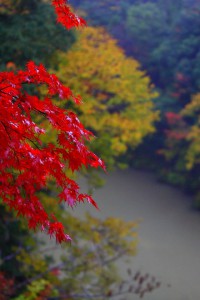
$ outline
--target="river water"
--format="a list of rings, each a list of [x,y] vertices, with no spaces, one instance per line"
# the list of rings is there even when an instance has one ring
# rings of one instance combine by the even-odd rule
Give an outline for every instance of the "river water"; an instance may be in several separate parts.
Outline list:
[[[141,222],[138,230],[139,236],[138,254],[131,261],[132,269],[135,271],[139,270],[145,273],[147,272],[153,275],[162,282],[160,288],[144,296],[146,300],[196,300],[200,299],[200,213],[191,209],[191,198],[185,195],[179,190],[157,181],[153,175],[142,171],[126,170],[112,173],[106,176],[106,183],[104,187],[95,191],[94,196],[100,207],[100,212],[96,212],[95,209],[91,209],[86,205],[79,207],[74,210],[74,214],[78,216],[84,215],[85,211],[89,210],[94,215],[100,218],[104,218],[108,216],[118,217],[128,221],[141,219]],[[139,299],[135,295],[128,299]]]

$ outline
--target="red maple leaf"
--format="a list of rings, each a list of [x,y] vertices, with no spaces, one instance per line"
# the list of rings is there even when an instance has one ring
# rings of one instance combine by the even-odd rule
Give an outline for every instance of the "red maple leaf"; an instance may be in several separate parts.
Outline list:
[[[85,140],[90,140],[92,134],[86,130],[74,113],[53,104],[52,97],[56,96],[62,99],[73,99],[76,103],[80,104],[81,100],[80,96],[75,96],[68,87],[64,86],[54,74],[49,74],[43,65],[37,65],[31,61],[27,63],[26,70],[3,72],[0,73],[0,187],[0,196],[4,203],[21,215],[27,218],[29,228],[34,229],[39,228],[46,231],[50,236],[54,236],[59,243],[63,241],[70,241],[71,239],[64,231],[64,226],[52,215],[48,215],[36,193],[47,186],[50,178],[55,180],[57,185],[61,190],[60,196],[60,201],[66,201],[71,208],[85,199],[97,208],[96,203],[90,195],[79,193],[79,187],[77,183],[66,176],[65,170],[65,166],[72,170],[80,170],[82,166],[100,167],[105,169],[104,163],[93,153],[89,149],[85,144]],[[52,5],[54,6],[57,16],[57,21],[68,29],[74,26],[76,27],[85,25],[85,21],[72,12],[66,1],[62,0],[53,0]],[[36,115],[40,115],[50,124],[57,134],[58,145],[54,145],[50,143],[45,145],[42,141],[41,136],[46,134],[46,131],[42,124],[44,123],[37,124],[34,117]],[[47,88],[47,94],[42,100],[36,95],[32,95],[26,92],[24,87],[27,85],[45,85]]]
[[[57,14],[57,22],[62,24],[66,29],[69,29],[73,27],[78,27],[85,26],[86,24],[85,20],[78,16],[74,13],[71,10],[68,4],[68,1],[66,0],[53,0],[52,3],[53,7],[54,6],[56,14]]]

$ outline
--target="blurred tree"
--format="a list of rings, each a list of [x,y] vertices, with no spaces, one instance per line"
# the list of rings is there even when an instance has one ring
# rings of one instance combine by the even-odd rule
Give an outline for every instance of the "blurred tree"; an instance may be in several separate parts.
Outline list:
[[[42,295],[50,292],[50,296],[54,299],[88,299],[88,295],[92,299],[118,299],[118,297],[130,294],[137,294],[141,296],[159,287],[160,283],[152,276],[133,271],[130,265],[127,271],[127,277],[122,280],[118,270],[118,259],[122,262],[132,257],[136,254],[137,240],[137,222],[128,222],[115,218],[110,217],[104,220],[99,219],[87,214],[84,219],[77,218],[63,210],[62,207],[57,207],[55,212],[71,234],[78,232],[73,241],[70,247],[63,244],[61,248],[46,239],[39,237],[40,245],[39,249],[34,248],[27,251],[23,248],[20,248],[16,256],[21,270],[24,274],[25,280],[21,282],[16,291],[16,300],[33,299],[33,295],[40,296],[42,300]],[[55,199],[44,194],[44,200],[50,211],[54,206]],[[52,255],[54,248],[58,249],[56,255]]]
[[[38,1],[34,0],[20,0],[16,1],[10,0],[4,1],[0,0],[0,41],[1,45],[0,50],[0,68],[5,69],[6,65],[9,69],[11,66],[10,62],[11,62],[18,67],[24,67],[28,60],[33,60],[37,63],[43,63],[47,66],[56,64],[55,50],[67,50],[76,39],[73,31],[68,32],[60,25],[56,24],[56,19],[53,8],[51,6],[48,2],[41,0]]]
[[[38,0],[0,0],[0,13],[13,14],[30,13],[32,10],[32,12],[36,9]],[[39,0],[40,3],[43,0]]]
[[[148,3],[141,3],[136,5],[132,5],[129,9],[127,14],[126,27],[132,46],[133,46],[132,53],[135,56],[141,61],[142,59],[144,66],[148,63],[149,57],[154,49],[160,44],[164,36],[168,35],[168,26],[166,18],[166,13],[162,10],[154,3],[146,2]]]
[[[65,90],[55,76],[49,75],[41,64],[38,68],[34,63],[30,62],[25,72],[21,71],[17,74],[13,72],[7,73],[1,73],[1,90],[3,102],[2,107],[6,103],[2,120],[3,125],[2,136],[3,144],[2,154],[6,148],[15,150],[11,153],[3,155],[5,168],[2,172],[2,184],[6,182],[6,178],[3,179],[6,171],[11,171],[14,186],[12,186],[10,206],[16,208],[20,207],[22,215],[27,213],[30,227],[36,227],[42,208],[38,203],[36,197],[32,197],[36,187],[42,187],[42,183],[46,176],[43,172],[38,172],[38,165],[48,163],[48,167],[60,177],[61,183],[60,169],[58,170],[54,162],[59,162],[58,158],[63,154],[70,155],[70,151],[64,153],[65,146],[56,158],[56,150],[53,145],[49,145],[52,151],[46,155],[42,143],[40,144],[41,148],[35,143],[35,136],[32,131],[37,135],[41,130],[31,121],[30,111],[33,106],[35,110],[42,112],[59,131],[59,141],[61,146],[67,140],[73,150],[72,157],[78,155],[73,147],[76,145],[81,147],[81,155],[84,151],[82,145],[79,141],[79,129],[81,129],[80,134],[87,133],[73,114],[62,114],[60,109],[53,106],[48,98],[42,101],[35,97],[22,92],[21,84],[27,83],[46,83],[49,87],[49,94],[59,94],[61,98],[67,94],[73,96],[67,87]],[[111,218],[101,222],[92,217],[88,216],[85,222],[78,220],[71,221],[71,225],[74,230],[79,229],[77,237],[80,251],[72,247],[70,254],[66,259],[66,251],[61,267],[61,272],[65,261],[64,271],[70,273],[60,282],[65,284],[60,287],[60,283],[56,282],[59,287],[58,291],[67,297],[66,293],[72,298],[76,298],[75,292],[79,293],[80,286],[77,282],[77,278],[82,280],[82,299],[88,297],[88,292],[92,292],[96,299],[96,292],[103,294],[104,298],[116,297],[113,291],[113,285],[116,281],[116,275],[113,261],[122,256],[135,254],[135,225]],[[3,226],[12,223],[11,215],[4,212],[1,226],[5,231],[2,237],[3,242],[8,241],[12,253],[10,257],[6,252],[2,257],[1,266],[14,257],[14,264],[20,261],[19,268],[25,278],[20,278],[20,282],[15,286],[16,290],[25,288],[25,293],[19,295],[18,299],[45,299],[49,296],[55,296],[51,293],[49,281],[40,277],[58,276],[59,266],[51,268],[48,264],[48,260],[41,256],[41,250],[37,257],[35,249],[25,248],[23,244],[19,244],[15,237],[23,239],[20,235],[16,226],[17,235],[13,236],[9,231],[9,226]],[[131,280],[137,283],[136,288],[131,286],[125,289],[119,288],[117,294],[132,292],[141,296],[159,286],[155,279],[139,274],[132,275],[129,269]],[[24,15],[28,14],[30,9],[36,9],[36,2],[26,2],[26,7],[20,5],[23,1],[14,3],[16,9],[9,11],[9,5],[2,8],[9,16],[18,13]],[[76,127],[76,140],[71,137],[70,125],[66,129],[64,119],[73,120],[72,128]],[[72,206],[70,191],[76,193],[76,184],[69,190],[65,190],[65,195],[70,206]],[[18,65],[23,64],[24,58],[17,57],[10,62]],[[67,219],[65,213],[62,219],[70,229],[70,215]],[[138,71],[147,89],[149,81],[147,78],[143,78],[144,74]],[[4,200],[8,201],[7,192],[12,185],[10,181],[7,185]],[[60,231],[60,226],[53,215],[55,229]],[[51,208],[50,201],[48,197],[47,206],[55,211],[55,199]],[[5,108],[15,120],[11,122],[5,113]],[[91,155],[88,151],[83,160],[85,164]],[[25,173],[27,168],[34,171],[35,176]],[[72,169],[76,168],[76,159],[69,165]],[[118,102],[114,103],[114,113],[118,108]],[[44,156],[36,157],[40,149]],[[54,234],[53,226],[50,227],[49,234]],[[8,280],[8,286],[12,287],[12,281]],[[96,166],[102,161],[93,161]],[[12,141],[12,148],[6,143]],[[32,166],[33,160],[39,163]],[[42,218],[45,222],[46,217],[43,213]],[[19,169],[19,174],[12,171]],[[72,180],[67,182],[72,186]],[[15,178],[20,179],[16,184]],[[13,197],[12,190],[17,197]],[[3,133],[7,132],[6,139]],[[48,222],[44,225],[53,225]],[[147,101],[142,97],[141,101]],[[15,126],[19,120],[19,126]],[[81,258],[85,258],[82,264]],[[61,205],[61,212],[64,212]],[[25,195],[25,200],[21,198]],[[9,123],[4,124],[5,120]],[[12,248],[16,245],[17,249]],[[75,277],[71,276],[74,272]],[[16,152],[19,146],[20,150]],[[52,159],[50,154],[54,155]],[[54,163],[53,167],[50,162]],[[39,182],[35,181],[36,177]],[[20,133],[22,137],[20,141]]]
[[[196,199],[194,204],[198,207],[200,206],[200,191],[199,187],[200,181],[200,140],[199,138],[200,130],[199,126],[200,122],[199,118],[200,106],[200,100],[199,93],[192,98],[191,102],[182,109],[179,114],[171,112],[166,113],[166,117],[168,125],[168,127],[165,132],[166,136],[165,142],[165,146],[160,152],[160,154],[163,154],[165,158],[165,164],[161,171],[162,177],[171,183],[177,185],[182,186],[186,190],[192,192],[195,196]]]
[[[5,273],[0,271],[0,292],[1,290],[0,296],[0,300],[9,300],[12,295],[13,295],[14,291],[14,280],[12,279],[8,279],[5,275]]]
[[[15,232],[12,226],[15,218],[10,212],[1,214],[0,232],[5,232],[4,223],[6,222],[6,253],[4,249],[2,237],[0,273],[1,282],[0,286],[1,290],[2,300],[8,300],[10,296],[16,300],[57,299],[88,299],[89,294],[91,299],[116,299],[129,294],[136,294],[141,297],[145,294],[152,291],[160,286],[160,282],[149,274],[137,272],[132,267],[129,262],[128,267],[127,260],[133,257],[137,251],[137,244],[138,240],[137,233],[138,222],[126,222],[120,219],[111,217],[101,220],[88,214],[83,218],[77,218],[63,209],[63,205],[55,206],[55,198],[41,191],[40,195],[48,212],[54,210],[55,216],[56,214],[69,232],[75,236],[70,246],[66,244],[59,246],[52,240],[48,240],[46,235],[40,234],[36,239],[26,230],[27,226],[23,220],[14,223],[15,227]],[[122,279],[119,273],[118,264],[119,260],[124,263],[125,270],[127,265],[127,276]]]
[[[78,0],[74,0],[73,3],[74,6],[79,8],[87,13],[87,18],[89,22],[90,25],[105,26],[112,30],[114,25],[118,25],[118,21],[119,22],[123,25],[123,18],[126,11],[126,10],[131,3],[135,2],[135,0],[124,0],[126,1],[120,0],[112,0],[92,1],[86,0],[82,1]]]
[[[171,183],[176,184],[196,193],[198,193],[199,177],[199,156],[198,133],[199,135],[197,116],[193,111],[189,113],[190,101],[194,104],[193,95],[199,94],[200,82],[200,49],[199,51],[200,37],[200,0],[179,0],[175,1],[157,0],[92,1],[86,0],[82,1],[74,0],[74,5],[79,8],[85,10],[91,25],[103,25],[118,40],[118,44],[122,46],[127,54],[139,60],[142,69],[146,70],[152,81],[159,90],[160,97],[155,102],[155,107],[160,110],[161,120],[155,124],[157,129],[153,136],[147,136],[142,144],[134,151],[129,147],[128,155],[129,163],[134,164],[135,160],[138,165],[145,167],[150,166],[154,169],[159,169],[162,178],[166,179]],[[170,116],[173,120],[173,116],[179,116],[176,120],[176,124],[170,125]],[[165,149],[165,161],[159,153],[163,151],[159,149]],[[92,16],[96,14],[96,21]]]
[[[116,159],[119,155],[124,154],[129,146],[134,148],[141,143],[144,137],[155,131],[153,123],[158,119],[158,112],[155,111],[152,99],[158,96],[151,85],[150,80],[142,70],[141,72],[139,63],[135,60],[126,57],[121,49],[117,46],[116,41],[109,36],[103,28],[96,28],[88,27],[82,31],[77,42],[67,54],[60,53],[60,62],[58,72],[59,76],[63,82],[67,82],[71,88],[81,94],[84,100],[84,104],[79,109],[80,118],[86,127],[93,131],[99,138],[95,142],[95,151],[100,152],[102,157],[106,161],[108,165],[114,165]]]
[[[92,25],[105,26],[110,33],[117,39],[119,44],[123,46],[125,52],[139,60],[143,69],[145,69],[155,85],[160,87],[169,96],[171,92],[178,90],[180,94],[180,99],[184,100],[183,95],[185,92],[185,99],[196,91],[199,85],[198,81],[199,75],[199,55],[198,51],[199,39],[199,18],[200,2],[196,0],[179,0],[175,1],[171,0],[167,1],[163,0],[135,0],[115,1],[111,0],[107,1],[93,2],[86,0],[82,2],[75,0],[74,5],[86,11],[89,16],[89,20]],[[184,82],[179,81],[179,74],[183,74]]]
[[[196,95],[192,97],[191,102],[187,104],[181,112],[182,116],[186,117],[188,118],[189,116],[190,123],[188,123],[188,131],[186,139],[188,141],[189,145],[186,156],[186,168],[188,169],[192,169],[196,164],[200,165],[200,94],[196,94]]]
[[[20,271],[20,267],[19,263],[16,258],[16,255],[13,254],[14,249],[19,249],[24,247],[25,248],[33,245],[34,241],[30,235],[30,233],[27,228],[24,227],[19,219],[16,219],[16,217],[4,207],[1,202],[0,209],[0,260],[1,262],[0,266],[0,270],[4,272],[11,278],[15,277],[16,281],[20,280],[24,278],[22,272]]]

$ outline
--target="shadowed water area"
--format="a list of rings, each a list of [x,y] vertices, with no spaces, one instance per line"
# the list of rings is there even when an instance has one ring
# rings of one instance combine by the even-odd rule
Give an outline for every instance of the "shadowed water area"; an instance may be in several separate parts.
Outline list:
[[[145,295],[145,299],[150,300],[195,300],[200,298],[200,241],[199,237],[200,227],[200,213],[192,210],[190,205],[191,199],[182,193],[177,189],[170,187],[157,181],[153,175],[145,172],[132,170],[127,170],[108,174],[110,175],[106,176],[106,183],[104,187],[95,191],[94,195],[100,207],[100,212],[91,209],[86,205],[81,205],[74,210],[73,214],[80,217],[88,210],[94,215],[100,218],[104,218],[108,216],[118,217],[128,221],[133,220],[141,220],[139,228],[139,243],[137,256],[133,258],[130,265],[134,271],[140,270],[145,273],[147,272],[153,275],[162,282],[159,289]],[[128,299],[139,299],[134,294]],[[120,268],[123,276],[123,265],[119,263]],[[85,183],[80,183],[83,187]]]

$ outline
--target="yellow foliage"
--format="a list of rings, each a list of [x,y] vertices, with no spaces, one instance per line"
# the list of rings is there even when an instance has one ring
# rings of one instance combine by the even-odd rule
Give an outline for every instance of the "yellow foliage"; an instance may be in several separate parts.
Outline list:
[[[33,276],[34,274],[38,274],[42,273],[46,271],[48,267],[46,262],[40,254],[38,253],[29,252],[22,248],[17,256],[17,260],[21,263],[21,268],[26,275],[29,276],[29,275]]]
[[[126,57],[122,49],[118,46],[116,41],[102,28],[96,28],[88,27],[81,31],[81,32],[78,40],[68,53],[60,53],[60,62],[58,70],[58,76],[76,93],[80,94],[83,98],[84,104],[79,107],[80,117],[85,126],[92,130],[100,139],[108,133],[110,141],[110,148],[114,157],[126,152],[128,146],[135,147],[139,144],[146,135],[155,131],[153,123],[158,119],[158,112],[154,110],[154,105],[152,99],[158,96],[151,86],[149,77],[141,70],[138,62],[131,58]]]
[[[189,126],[188,131],[187,138],[186,138],[189,143],[189,145],[186,154],[186,168],[189,170],[193,168],[195,164],[199,164],[200,162],[200,93],[194,96],[193,95],[191,102],[185,106],[181,113],[184,116],[188,116],[192,117],[195,123],[191,126]]]

